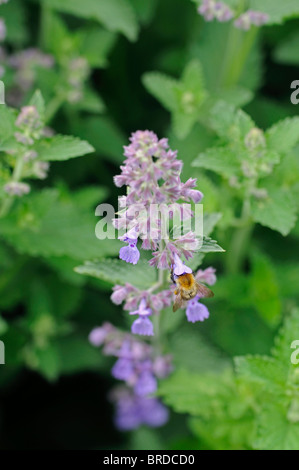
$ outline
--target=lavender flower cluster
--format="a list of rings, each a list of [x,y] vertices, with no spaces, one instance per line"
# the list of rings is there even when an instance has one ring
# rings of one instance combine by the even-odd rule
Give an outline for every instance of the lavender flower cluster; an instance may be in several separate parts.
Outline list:
[[[225,22],[229,21],[234,18],[235,18],[234,24],[236,28],[248,31],[252,25],[259,27],[267,23],[269,19],[269,15],[260,11],[248,10],[237,17],[235,12],[226,4],[223,2],[212,0],[202,0],[202,3],[198,9],[198,13],[203,16],[206,21],[211,21],[215,19],[220,22]]]
[[[166,407],[156,398],[151,395],[157,391],[157,380],[165,378],[172,372],[171,356],[155,355],[154,349],[148,344],[138,341],[131,335],[123,333],[114,327],[109,323],[105,323],[102,327],[98,327],[92,330],[89,336],[89,341],[96,347],[103,346],[103,354],[116,357],[117,359],[112,369],[112,376],[116,379],[126,382],[123,386],[116,387],[109,396],[116,406],[115,424],[121,430],[131,430],[137,428],[143,424],[153,427],[161,426],[167,422],[169,413]]]
[[[121,210],[118,218],[114,220],[114,224],[118,229],[129,226],[130,230],[118,238],[127,244],[120,249],[119,255],[120,259],[132,264],[138,264],[140,253],[137,246],[139,237],[142,241],[141,249],[152,250],[152,257],[149,262],[151,266],[156,267],[160,270],[171,269],[176,278],[184,274],[191,274],[193,270],[182,261],[182,256],[187,259],[192,258],[198,246],[198,241],[195,234],[191,231],[172,240],[168,232],[166,238],[160,219],[150,210],[152,205],[164,204],[165,210],[169,211],[171,218],[177,210],[184,219],[193,217],[193,212],[180,201],[189,201],[198,202],[202,200],[203,194],[198,190],[194,189],[196,185],[196,179],[191,178],[185,183],[181,182],[182,161],[177,159],[177,152],[169,148],[167,138],[160,139],[152,132],[147,130],[134,132],[130,138],[131,144],[124,148],[126,159],[121,168],[121,174],[114,178],[115,183],[118,187],[127,185],[127,196],[123,196],[121,200]],[[135,287],[129,284],[114,287],[111,299],[114,303],[119,304],[125,301],[124,309],[138,318],[132,323],[132,333],[147,336],[154,336],[154,329],[150,317],[157,314],[172,303],[174,290],[173,286],[155,293],[155,290],[164,287],[159,283],[146,291],[140,291]],[[187,303],[186,314],[189,322],[202,321],[210,316],[207,308],[199,302],[200,296],[198,295]],[[202,280],[211,286],[216,280],[213,267],[204,272],[200,271],[196,274],[197,280]],[[154,231],[151,229],[154,221]]]

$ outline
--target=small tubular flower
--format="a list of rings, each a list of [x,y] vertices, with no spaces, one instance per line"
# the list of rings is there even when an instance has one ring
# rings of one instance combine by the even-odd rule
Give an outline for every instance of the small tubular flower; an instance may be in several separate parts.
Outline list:
[[[186,314],[188,321],[194,323],[199,321],[201,322],[208,318],[209,316],[209,312],[206,306],[205,305],[200,303],[199,300],[200,296],[197,296],[190,300],[189,299],[186,310]]]

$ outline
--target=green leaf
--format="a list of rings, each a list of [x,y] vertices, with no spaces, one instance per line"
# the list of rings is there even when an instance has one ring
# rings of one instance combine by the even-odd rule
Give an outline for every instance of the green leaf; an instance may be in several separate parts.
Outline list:
[[[35,359],[37,363],[35,367],[44,377],[50,381],[54,381],[58,378],[59,372],[59,365],[60,359],[58,353],[56,349],[52,344],[46,348],[42,349],[36,348],[34,351]]]
[[[230,72],[230,68],[224,58],[229,60],[228,53],[228,46],[230,39],[232,42],[232,35],[234,35],[233,43],[237,50],[240,41],[240,49],[243,42],[244,31],[232,31],[231,22],[224,23],[220,23],[216,21],[210,22],[206,22],[202,21],[201,27],[196,29],[191,47],[192,57],[197,57],[200,61],[202,65],[208,90],[211,95],[217,94],[219,96],[223,95],[222,99],[226,99],[225,95],[226,91],[232,89],[225,84],[228,82],[227,77]],[[251,90],[257,89],[261,83],[262,77],[262,59],[257,39],[252,46],[250,51],[243,66],[243,71],[236,85],[244,87]]]
[[[1,338],[2,336],[8,329],[8,325],[6,321],[0,316],[0,334]]]
[[[144,427],[140,427],[139,429],[134,431],[130,433],[130,448],[137,450],[163,450],[165,447],[165,443],[161,439],[156,430]]]
[[[59,374],[72,374],[89,370],[101,370],[106,361],[98,349],[90,345],[87,337],[82,337],[77,334],[68,337],[58,338],[55,343],[55,346],[60,359],[59,364]]]
[[[219,374],[199,374],[182,369],[175,372],[167,379],[160,383],[158,394],[163,397],[163,401],[172,407],[176,411],[180,413],[188,413],[194,416],[210,417],[213,410],[213,403],[219,402],[224,397],[227,399],[229,395],[233,397],[232,391],[236,388],[229,370],[221,375]]]
[[[248,380],[256,383],[262,387],[264,391],[273,394],[277,393],[284,394],[285,388],[285,384],[287,377],[287,369],[280,364],[273,358],[265,356],[252,356],[248,355],[243,357],[235,357],[234,359],[236,367],[236,370],[239,376]]]
[[[252,100],[254,95],[252,91],[244,87],[240,86],[235,86],[232,88],[230,88],[219,91],[218,94],[216,91],[211,97],[214,103],[221,100],[226,102],[234,106],[238,107],[242,107],[248,103]]]
[[[280,362],[289,367],[294,369],[297,367],[291,363],[291,355],[293,351],[291,347],[292,342],[299,339],[299,309],[297,308],[292,311],[291,315],[286,318],[284,324],[275,340],[275,346],[273,350],[273,354],[276,359]]]
[[[164,74],[157,72],[146,72],[142,77],[142,81],[146,89],[169,111],[173,111],[175,109],[176,97],[175,88],[178,83],[178,81]]]
[[[221,247],[218,245],[216,241],[211,239],[210,237],[205,237],[204,235],[202,245],[199,251],[202,253],[219,252],[225,252],[225,250]]]
[[[203,231],[205,236],[209,236],[213,231],[219,220],[221,219],[222,215],[221,213],[206,213],[204,214],[203,225]]]
[[[45,103],[42,95],[40,91],[41,90],[36,90],[34,94],[29,102],[29,105],[34,106],[35,106],[37,110],[42,121],[44,121],[45,111]]]
[[[197,176],[194,169],[191,165],[196,156],[201,152],[205,151],[205,149],[210,147],[215,143],[215,138],[212,132],[199,123],[196,123],[188,136],[184,139],[179,139],[172,131],[168,134],[170,145],[170,147],[178,150],[178,157],[183,159],[184,164],[182,174],[182,179],[187,180],[188,178]],[[205,177],[201,172],[198,182],[199,189],[205,194],[205,192],[202,188]],[[209,190],[209,197],[204,202],[206,210],[206,204],[210,204],[211,199],[213,196],[213,192]]]
[[[231,150],[227,148],[217,147],[213,147],[198,155],[198,157],[193,161],[192,166],[204,168],[215,172],[228,177],[239,174],[240,169],[240,165],[237,159],[237,155]]]
[[[143,82],[145,86],[153,96],[162,103],[165,108],[172,113],[173,129],[176,136],[181,139],[185,138],[192,129],[193,126],[199,118],[202,111],[202,105],[206,98],[207,94],[204,83],[204,79],[200,62],[196,58],[187,64],[179,81],[165,75],[155,72],[146,73],[143,77]]]
[[[200,63],[197,59],[194,59],[188,63],[183,72],[182,76],[182,80],[184,87],[190,91],[192,91],[198,96],[199,102],[203,99],[205,95],[205,82],[202,67]]]
[[[297,31],[286,38],[286,40],[279,42],[277,47],[274,52],[274,59],[278,62],[283,64],[298,65],[299,63],[298,48],[299,50],[299,35]]]
[[[235,405],[227,407],[223,404],[222,407],[219,403],[219,417],[217,414],[208,419],[196,418],[192,418],[188,421],[192,432],[196,437],[198,444],[204,445],[204,449],[213,450],[247,450],[251,448],[250,444],[253,431],[254,423],[252,414],[248,413],[244,413],[244,416],[236,416],[233,406],[238,410],[239,404],[236,400]],[[192,449],[196,449],[198,447],[191,447]],[[190,449],[190,447],[185,448]]]
[[[47,161],[61,161],[80,156],[93,152],[94,148],[86,141],[80,139],[76,137],[60,135],[55,135],[54,137],[46,138],[41,141],[36,143],[34,147],[38,154],[40,159]]]
[[[257,430],[254,447],[265,450],[290,450],[299,448],[299,403],[297,394],[298,384],[298,366],[291,361],[292,343],[299,335],[299,312],[296,308],[285,322],[276,340],[276,344],[273,353],[274,357],[252,356],[239,357],[235,359],[236,366],[239,379],[252,384],[251,393],[255,394],[258,405],[256,412]]]
[[[268,147],[278,152],[286,153],[292,150],[299,141],[299,117],[295,116],[297,117],[287,118],[279,122],[266,131],[265,135],[267,140]]]
[[[93,211],[88,206],[84,209],[70,200],[63,200],[55,190],[44,190],[39,193],[27,195],[10,215],[1,221],[0,235],[20,253],[25,253],[34,256],[67,256],[75,260],[83,260],[115,255],[119,249],[119,240],[97,240],[95,233],[95,228],[97,221]]]
[[[101,28],[93,24],[89,24],[85,27],[75,30],[69,30],[66,24],[59,15],[52,11],[48,11],[43,23],[43,45],[44,49],[52,53],[63,68],[65,68],[65,61],[75,56],[84,56],[91,67],[104,67],[108,65],[107,57],[117,38],[116,34]]]
[[[157,7],[158,0],[143,0],[141,3],[140,0],[130,0],[130,2],[135,10],[141,22],[147,25],[152,19],[155,13],[155,11]]]
[[[286,20],[286,19],[299,17],[299,5],[297,0],[284,0],[283,2],[279,0],[250,0],[250,9],[261,11],[269,15],[269,20],[266,24],[280,24]]]
[[[252,214],[255,221],[261,224],[279,232],[286,237],[294,226],[297,218],[297,209],[295,201],[289,191],[277,188],[275,189],[268,190],[269,197],[267,199],[259,201],[253,199],[252,206]]]
[[[181,370],[182,369],[198,373],[218,373],[229,367],[230,363],[219,350],[212,346],[200,331],[201,325],[191,325],[185,323],[185,312],[178,311],[175,314],[170,310],[167,316],[163,314],[163,319],[166,325],[173,321],[170,317],[180,317],[181,325],[176,322],[176,327],[171,331],[172,335],[170,339],[170,350],[172,351],[173,361],[176,370]],[[162,330],[165,331],[164,325]],[[202,358],[199,362],[198,358]]]
[[[156,281],[156,270],[149,266],[148,262],[141,260],[135,265],[130,264],[118,259],[107,259],[94,262],[87,261],[84,265],[76,267],[75,271],[80,274],[91,276],[105,281],[112,285],[129,283],[141,289],[145,289],[151,286]],[[120,243],[119,247],[121,247]]]
[[[138,32],[138,25],[134,11],[128,0],[86,0],[83,2],[80,0],[65,0],[62,2],[59,0],[41,0],[47,5],[52,8],[62,12],[69,13],[82,18],[86,18],[99,21],[101,23],[110,31],[119,32],[123,33],[127,38],[133,41],[136,40]]]
[[[241,309],[249,307],[252,308],[251,297],[250,299],[248,277],[244,274],[237,273],[239,274],[232,274],[220,277],[217,281],[217,301],[227,301],[228,297],[229,299],[230,306],[238,311]],[[229,294],[234,291],[234,295]]]
[[[6,35],[5,39],[10,43],[16,44],[22,47],[22,46],[28,39],[28,35],[26,21],[26,10],[25,6],[23,2],[19,0],[14,0],[14,2],[8,2],[5,4],[1,3],[1,17],[4,19],[6,27]]]
[[[90,186],[83,187],[72,194],[72,200],[74,204],[80,207],[84,210],[88,208],[94,210],[98,204],[102,203],[107,197],[109,193],[108,189],[105,187],[96,186],[88,185]]]
[[[269,403],[261,412],[258,416],[258,424],[257,437],[254,443],[255,448],[263,450],[299,450],[299,422],[291,422],[287,417],[285,408],[278,403]]]
[[[5,105],[0,105],[0,145],[6,140],[13,136],[13,134],[15,130],[15,122],[17,115],[16,111],[11,108],[10,108]]]
[[[123,146],[127,140],[126,136],[122,134],[120,130],[111,120],[106,117],[98,117],[93,117],[87,118],[80,122],[78,126],[74,126],[72,130],[75,134],[85,139],[93,145],[97,153],[101,154],[109,160],[112,160],[119,165],[124,160],[123,151]]]
[[[71,109],[75,109],[97,114],[99,113],[103,113],[105,111],[106,107],[104,102],[98,93],[88,87],[85,87],[83,92],[83,96],[81,100],[77,103],[72,104],[70,107]]]
[[[193,127],[197,120],[198,120],[196,115],[192,113],[193,114],[187,115],[182,112],[175,112],[172,116],[172,123],[173,131],[178,138],[180,139],[184,139],[191,131]]]
[[[210,115],[210,119],[211,125],[218,135],[222,137],[226,140],[234,140],[238,141],[243,140],[246,135],[255,125],[253,121],[250,116],[243,111],[234,107],[223,101],[219,101],[212,109]]]
[[[81,49],[84,56],[92,67],[102,68],[108,66],[108,61],[107,57],[109,54],[115,43],[117,38],[117,34],[105,30],[98,27],[90,27],[84,31],[82,31]]]
[[[258,252],[253,258],[253,263],[252,272],[250,280],[250,297],[252,300],[253,304],[264,320],[271,326],[277,326],[280,320],[282,307],[279,295],[279,287],[275,272],[269,259]]]

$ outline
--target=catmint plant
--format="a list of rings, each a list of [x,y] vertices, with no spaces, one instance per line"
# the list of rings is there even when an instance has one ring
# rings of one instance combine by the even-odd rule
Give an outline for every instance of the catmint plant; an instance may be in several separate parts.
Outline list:
[[[170,355],[160,356],[164,348],[160,320],[164,310],[171,305],[174,299],[175,289],[169,276],[171,270],[173,281],[188,274],[193,276],[191,268],[183,260],[191,260],[199,248],[200,240],[192,230],[173,238],[174,230],[167,230],[163,221],[163,216],[167,211],[170,220],[174,220],[176,213],[180,215],[183,224],[194,217],[194,212],[185,202],[199,203],[204,196],[196,187],[196,179],[190,178],[185,182],[181,182],[182,161],[177,159],[177,152],[169,149],[168,140],[164,138],[159,140],[155,133],[146,130],[133,133],[128,146],[124,147],[125,160],[119,175],[115,176],[114,181],[117,187],[127,186],[126,196],[120,197],[120,209],[113,223],[118,230],[126,228],[125,234],[119,236],[119,240],[124,243],[119,252],[119,257],[122,262],[134,265],[139,264],[142,251],[151,251],[151,256],[148,262],[152,269],[157,269],[157,282],[144,291],[130,283],[114,285],[111,300],[117,305],[124,304],[124,308],[134,319],[131,325],[131,335],[125,335],[108,324],[96,328],[90,333],[89,340],[95,347],[104,344],[104,353],[119,357],[112,370],[112,376],[125,382],[128,387],[119,389],[112,395],[116,404],[116,423],[120,429],[132,429],[143,423],[152,426],[163,425],[167,419],[167,412],[163,407],[152,395],[157,389],[157,378],[164,379],[172,370]],[[192,323],[201,322],[209,317],[209,310],[201,301],[201,295],[197,294],[184,304],[187,320]],[[195,280],[211,285],[216,282],[215,270],[211,267],[195,272]],[[150,347],[148,343],[135,339],[140,337],[153,339]],[[155,209],[162,206],[161,218]]]
[[[40,93],[36,93],[32,99],[37,105],[29,104],[21,108],[20,112],[4,106],[3,116],[10,124],[10,134],[1,144],[0,150],[1,154],[0,175],[0,217],[6,216],[10,210],[15,199],[21,198],[31,192],[31,184],[27,181],[36,179],[43,180],[47,178],[50,166],[49,160],[55,159],[64,159],[68,157],[69,153],[69,146],[73,145],[71,154],[78,155],[82,152],[90,152],[93,148],[86,143],[82,143],[84,148],[80,148],[82,141],[74,139],[68,136],[54,135],[53,130],[46,127],[44,120],[44,104],[43,99]],[[58,149],[53,151],[58,145]]]
[[[0,357],[0,448],[49,448],[164,449],[299,450],[299,330],[298,289],[299,137],[298,96],[299,2],[294,0],[143,0],[103,0],[75,1],[37,0],[30,2],[0,0]],[[35,399],[34,387],[46,397],[41,406]],[[128,130],[145,127],[156,131],[138,130],[126,143]],[[19,395],[20,383],[27,404],[10,398]],[[26,422],[26,434],[15,432]],[[52,432],[58,422],[63,432]],[[111,410],[116,428],[111,427]]]
[[[4,157],[4,162],[7,168],[11,168],[7,172],[7,177],[8,181],[3,185],[2,201],[3,199],[2,207],[0,212],[2,216],[6,214],[15,196],[20,197],[30,192],[30,185],[22,180],[30,178],[46,179],[49,168],[49,163],[44,161],[39,161],[38,154],[34,148],[34,144],[43,137],[43,125],[38,111],[35,106],[31,105],[22,108],[15,121],[15,131],[13,136],[14,140],[10,144]]]

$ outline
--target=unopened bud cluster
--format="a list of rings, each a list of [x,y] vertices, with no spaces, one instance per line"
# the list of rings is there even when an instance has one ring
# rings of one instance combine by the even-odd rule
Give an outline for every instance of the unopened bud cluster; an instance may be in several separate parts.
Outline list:
[[[229,7],[226,3],[220,1],[210,0],[202,0],[202,2],[198,9],[198,13],[207,21],[216,20],[220,22],[227,22],[234,18],[234,26],[239,29],[247,31],[253,26],[260,27],[267,23],[269,18],[268,14],[258,11],[248,10],[238,16],[234,10]]]
[[[30,185],[21,180],[29,178],[45,179],[48,175],[49,163],[45,161],[41,161],[35,147],[36,142],[43,137],[43,124],[37,108],[31,105],[22,108],[15,121],[15,146],[6,153],[3,158],[6,162],[7,166],[11,168],[11,180],[6,182],[3,186],[3,190],[7,195],[20,197],[30,193]]]

